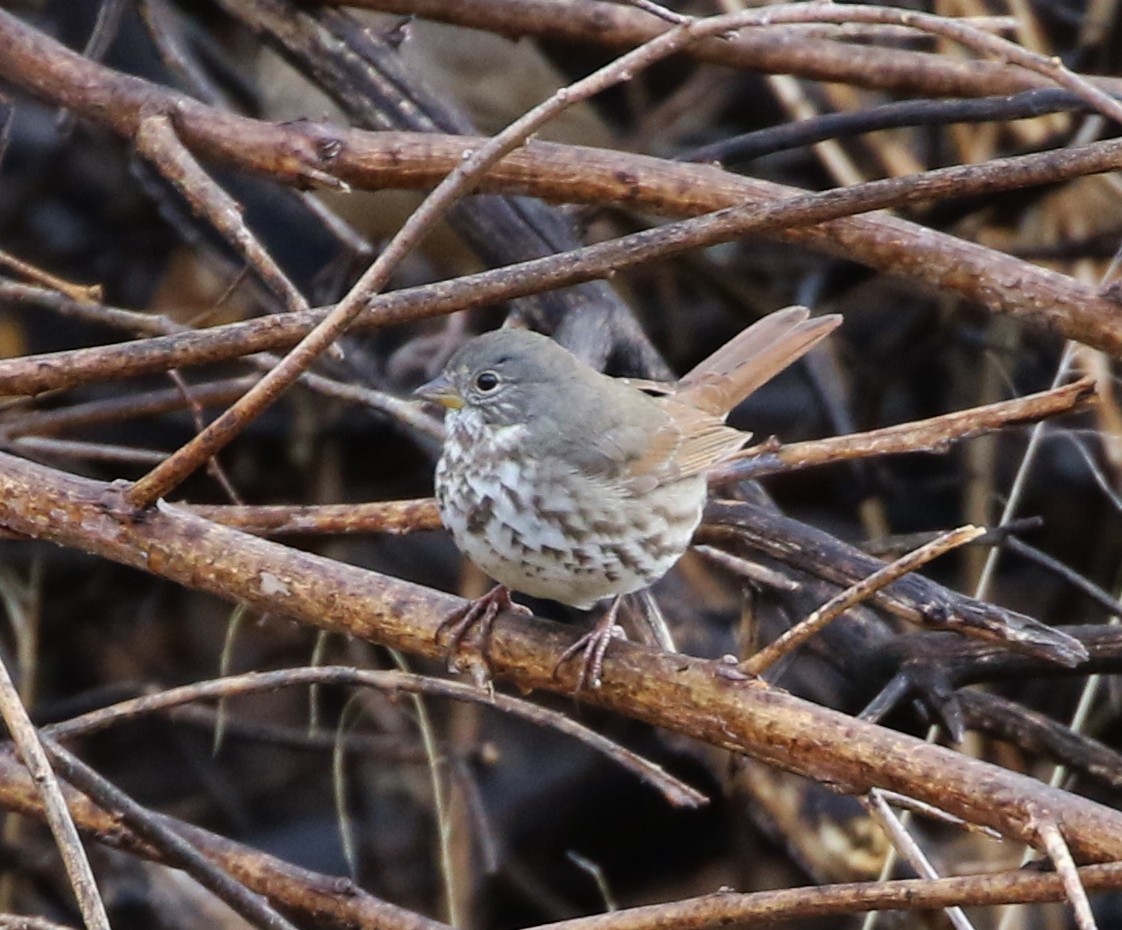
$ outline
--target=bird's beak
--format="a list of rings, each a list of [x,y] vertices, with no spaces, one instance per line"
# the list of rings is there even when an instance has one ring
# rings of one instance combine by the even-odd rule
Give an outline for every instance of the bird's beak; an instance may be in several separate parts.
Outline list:
[[[452,410],[461,409],[464,405],[464,399],[451,382],[445,375],[442,374],[416,389],[413,396],[425,400],[432,401]]]

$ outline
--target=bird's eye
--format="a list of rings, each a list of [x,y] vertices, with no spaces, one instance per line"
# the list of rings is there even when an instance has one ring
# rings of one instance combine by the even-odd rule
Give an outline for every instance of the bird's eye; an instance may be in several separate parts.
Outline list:
[[[474,383],[475,388],[482,393],[489,393],[495,390],[499,385],[500,379],[497,373],[490,370],[479,373],[475,378]]]

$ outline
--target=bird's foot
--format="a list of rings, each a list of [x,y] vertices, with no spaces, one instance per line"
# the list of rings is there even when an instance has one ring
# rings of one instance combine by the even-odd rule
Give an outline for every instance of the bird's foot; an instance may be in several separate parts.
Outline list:
[[[602,667],[607,648],[613,638],[622,635],[622,630],[616,622],[623,596],[617,596],[602,616],[597,620],[592,629],[577,640],[573,645],[566,649],[556,664],[553,673],[556,677],[562,665],[572,657],[582,655],[579,675],[575,691],[579,692],[586,688],[598,689],[602,683]]]
[[[501,613],[507,610],[530,616],[531,611],[511,600],[509,589],[503,585],[496,585],[490,591],[449,614],[438,627],[434,638],[438,643],[447,632],[448,662],[450,671],[459,671],[461,666],[459,658],[461,652],[470,652],[469,659],[473,677],[477,683],[485,684],[489,681],[490,653],[490,640],[495,619]],[[468,650],[463,648],[466,637],[474,629],[478,629],[478,647]]]

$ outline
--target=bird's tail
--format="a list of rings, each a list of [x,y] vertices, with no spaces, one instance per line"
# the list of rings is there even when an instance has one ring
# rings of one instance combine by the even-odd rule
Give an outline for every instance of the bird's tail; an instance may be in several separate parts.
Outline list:
[[[842,316],[834,314],[811,318],[806,307],[794,306],[767,315],[744,330],[681,378],[675,392],[677,399],[722,418],[743,399],[807,352],[842,322]]]

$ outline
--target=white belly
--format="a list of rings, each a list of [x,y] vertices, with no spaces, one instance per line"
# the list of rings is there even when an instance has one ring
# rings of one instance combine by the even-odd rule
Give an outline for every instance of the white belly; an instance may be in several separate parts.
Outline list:
[[[584,478],[562,462],[548,461],[519,466],[524,457],[512,454],[522,428],[511,427],[494,434],[483,449],[478,441],[472,448],[472,469],[456,454],[458,443],[448,442],[436,472],[436,490],[442,518],[461,551],[485,573],[513,590],[586,609],[601,599],[642,589],[665,575],[685,551],[700,520],[707,487],[701,475],[660,487],[637,497],[622,486]]]

